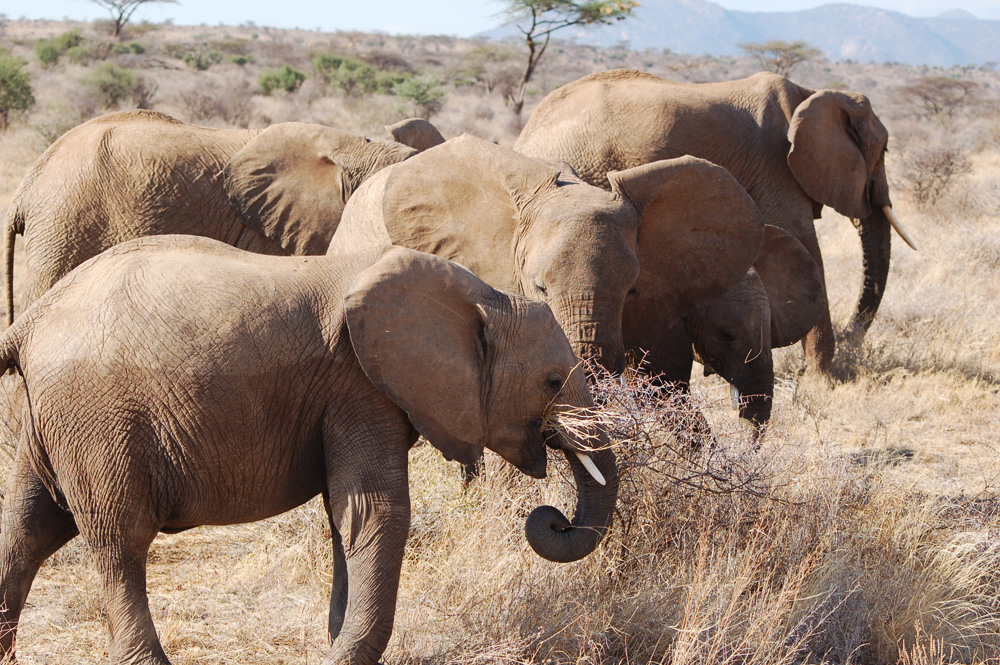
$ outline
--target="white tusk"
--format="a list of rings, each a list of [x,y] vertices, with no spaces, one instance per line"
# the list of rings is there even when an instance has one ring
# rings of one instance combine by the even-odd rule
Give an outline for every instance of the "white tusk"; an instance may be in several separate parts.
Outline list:
[[[911,239],[903,228],[890,206],[883,206],[883,211],[888,219],[892,227],[897,233],[915,252],[917,249],[915,242]]]
[[[740,394],[739,390],[736,386],[731,384],[731,391],[732,407],[734,410],[738,410],[740,405]]]
[[[575,453],[581,462],[594,479],[601,485],[606,485],[606,480],[591,458],[587,455],[580,452]]]

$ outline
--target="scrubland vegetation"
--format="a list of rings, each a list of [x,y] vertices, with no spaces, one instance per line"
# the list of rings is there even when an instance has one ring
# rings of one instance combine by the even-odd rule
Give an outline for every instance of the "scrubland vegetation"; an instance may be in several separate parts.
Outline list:
[[[881,309],[863,344],[840,343],[834,384],[806,373],[798,346],[778,352],[773,423],[759,450],[728,408],[728,387],[715,377],[695,380],[694,400],[714,425],[720,444],[697,453],[680,447],[664,423],[667,410],[641,377],[601,382],[623,469],[620,505],[613,532],[596,554],[576,564],[554,565],[533,555],[523,538],[523,519],[543,500],[570,510],[571,480],[561,461],[553,457],[544,483],[528,479],[490,455],[482,482],[463,492],[457,469],[427,445],[411,454],[412,529],[387,663],[495,663],[834,663],[928,665],[1000,660],[1000,324],[1000,75],[988,67],[953,69],[813,61],[799,65],[792,78],[810,87],[849,89],[867,94],[891,134],[887,164],[896,211],[920,244],[919,253],[894,240],[893,263]],[[10,108],[10,128],[0,134],[0,211],[33,160],[63,131],[105,110],[142,106],[209,126],[259,126],[286,120],[315,122],[384,137],[383,125],[413,114],[428,115],[447,137],[467,131],[510,146],[519,131],[503,99],[519,78],[522,56],[516,46],[450,38],[283,31],[260,27],[127,26],[117,41],[100,25],[7,21],[0,33],[0,65],[29,75],[33,104]],[[317,500],[268,522],[159,536],[150,553],[148,593],[164,647],[178,663],[319,663],[326,648],[326,616],[332,567],[325,513]],[[22,619],[18,654],[22,664],[100,662],[107,656],[101,587],[85,548],[75,541],[41,569]],[[595,70],[628,66],[684,82],[739,78],[757,71],[758,61],[554,44],[535,75],[523,118],[549,90]],[[845,325],[860,289],[860,246],[850,222],[827,208],[818,222],[835,324]]]

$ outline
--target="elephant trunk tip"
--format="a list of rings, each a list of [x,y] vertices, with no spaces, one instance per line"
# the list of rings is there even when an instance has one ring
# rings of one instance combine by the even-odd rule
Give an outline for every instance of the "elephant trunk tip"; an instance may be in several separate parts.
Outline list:
[[[568,541],[579,539],[580,534],[576,533],[584,529],[574,526],[556,507],[543,505],[534,509],[529,515],[525,524],[525,533],[530,546],[541,557],[557,563],[568,563],[584,558],[597,546],[603,533],[598,534],[597,529],[592,529],[594,532],[593,545],[581,548],[579,542],[570,547]]]

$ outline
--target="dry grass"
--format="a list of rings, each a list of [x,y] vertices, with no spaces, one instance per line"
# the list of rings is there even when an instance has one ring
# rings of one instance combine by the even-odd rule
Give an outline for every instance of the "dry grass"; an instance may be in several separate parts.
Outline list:
[[[1000,299],[1000,121],[989,97],[952,123],[914,122],[893,88],[927,72],[903,66],[813,63],[797,71],[797,80],[815,87],[848,87],[868,94],[892,133],[889,167],[897,211],[922,248],[917,254],[897,242],[883,305],[864,345],[840,348],[835,363],[850,380],[832,384],[804,374],[798,347],[779,351],[774,421],[759,450],[729,409],[728,387],[715,377],[695,379],[693,400],[714,426],[720,445],[693,453],[674,436],[678,406],[661,403],[642,380],[601,384],[623,471],[620,506],[613,532],[596,554],[576,564],[556,565],[538,559],[523,540],[523,519],[543,501],[568,510],[573,492],[564,461],[553,457],[547,482],[533,482],[489,455],[481,484],[462,492],[457,469],[426,445],[411,453],[413,520],[394,632],[385,660],[395,663],[663,663],[833,663],[927,665],[1000,660],[1000,527],[995,490],[1000,483]],[[252,525],[206,528],[156,538],[150,553],[149,586],[152,610],[165,647],[177,663],[319,663],[327,647],[326,616],[332,566],[326,521],[317,500],[284,515]],[[159,85],[153,107],[214,126],[307,120],[382,136],[381,124],[402,118],[398,100],[384,94],[355,99],[306,85],[295,94],[244,99],[260,68],[286,63],[307,68],[310,49],[397,54],[415,67],[448,78],[475,43],[465,40],[223,27],[163,27],[132,36],[147,43],[147,55],[132,62]],[[24,612],[19,644],[21,663],[103,662],[107,654],[100,586],[86,550],[74,541],[43,566]],[[0,138],[0,211],[6,207],[19,179],[55,134],[102,109],[94,108],[80,82],[88,69],[68,63],[44,71],[31,64],[39,106]],[[597,69],[630,65],[680,80],[714,80],[751,74],[753,64],[745,60],[556,46],[540,71],[535,102],[555,86]],[[835,323],[848,321],[860,287],[860,252],[852,225],[828,208],[818,225]],[[498,94],[451,82],[445,106],[433,120],[448,137],[466,130],[510,146],[518,131]],[[901,162],[909,147],[927,142],[964,146],[973,171],[955,177],[936,203],[917,209]],[[252,40],[256,64],[224,64],[198,73],[164,54],[165,44]],[[64,32],[70,25],[10,22],[4,38],[29,59],[31,40]],[[946,72],[997,88],[995,72]]]

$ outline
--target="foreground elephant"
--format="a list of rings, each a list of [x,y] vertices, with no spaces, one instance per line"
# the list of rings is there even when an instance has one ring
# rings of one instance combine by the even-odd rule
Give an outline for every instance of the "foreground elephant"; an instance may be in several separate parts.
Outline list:
[[[448,141],[380,172],[363,185],[349,201],[329,250],[333,253],[394,244],[432,253],[464,264],[490,285],[547,302],[579,357],[595,359],[614,373],[624,366],[621,320],[626,297],[636,283],[640,268],[653,271],[671,290],[657,302],[657,314],[664,322],[675,323],[698,303],[721,295],[743,277],[756,255],[763,229],[758,214],[739,216],[733,210],[754,207],[742,189],[723,169],[696,158],[668,160],[607,175],[611,193],[582,182],[567,165],[529,158],[467,134]],[[656,247],[657,251],[637,256],[637,242]]]
[[[703,84],[678,84],[634,70],[612,70],[587,76],[551,92],[537,107],[514,146],[517,151],[530,156],[562,160],[571,164],[585,181],[606,188],[605,173],[687,154],[706,159],[727,169],[753,197],[766,223],[788,232],[806,248],[822,271],[822,259],[813,222],[824,204],[855,220],[861,237],[865,282],[849,329],[862,336],[872,322],[884,292],[890,257],[890,222],[895,226],[883,160],[888,134],[864,95],[832,91],[812,91],[777,75],[762,73],[743,80]],[[829,374],[834,351],[834,339],[824,285],[822,316],[803,341],[810,365]]]
[[[26,307],[74,267],[114,245],[134,238],[162,234],[188,234],[210,237],[236,247],[264,254],[321,254],[326,250],[347,199],[362,182],[380,169],[416,154],[412,148],[395,142],[375,141],[315,124],[282,123],[263,130],[218,130],[184,124],[162,113],[142,110],[108,114],[89,121],[65,133],[37,160],[16,191],[6,217],[6,290],[8,325],[13,319],[13,249],[15,234],[24,234],[27,271],[22,307]],[[427,135],[429,123],[406,121],[393,126],[399,136]]]
[[[407,451],[424,434],[448,459],[475,460],[487,446],[529,476],[546,475],[546,443],[564,451],[578,485],[576,519],[570,524],[555,507],[536,508],[526,523],[527,540],[538,554],[555,561],[574,561],[594,551],[611,524],[619,481],[605,432],[586,426],[580,434],[542,429],[542,422],[557,423],[565,409],[593,408],[583,372],[547,306],[494,290],[466,270],[440,258],[401,248],[330,257],[269,257],[244,252],[205,238],[172,235],[125,243],[84,264],[43,296],[0,337],[0,367],[17,366],[29,396],[32,433],[19,444],[0,523],[0,658],[11,655],[18,619],[37,569],[46,558],[79,533],[88,543],[105,587],[113,657],[120,663],[167,663],[146,605],[145,572],[147,549],[158,531],[174,532],[205,524],[229,524],[257,520],[281,513],[322,492],[332,527],[335,560],[329,624],[335,645],[327,663],[376,663],[390,636],[409,517]],[[593,436],[594,451],[579,436]]]
[[[658,318],[656,304],[665,285],[643,269],[637,284],[638,296],[626,303],[623,319],[623,331],[626,347],[645,360],[645,368],[660,381],[683,393],[687,392],[695,352],[704,366],[706,374],[718,374],[731,385],[735,409],[761,433],[770,418],[774,383],[772,349],[792,344],[805,335],[822,313],[822,276],[819,267],[800,243],[776,227],[765,226],[763,240],[753,266],[737,286],[719,298],[700,304],[678,324]],[[647,252],[640,236],[640,257]],[[708,424],[699,423],[703,435]]]

